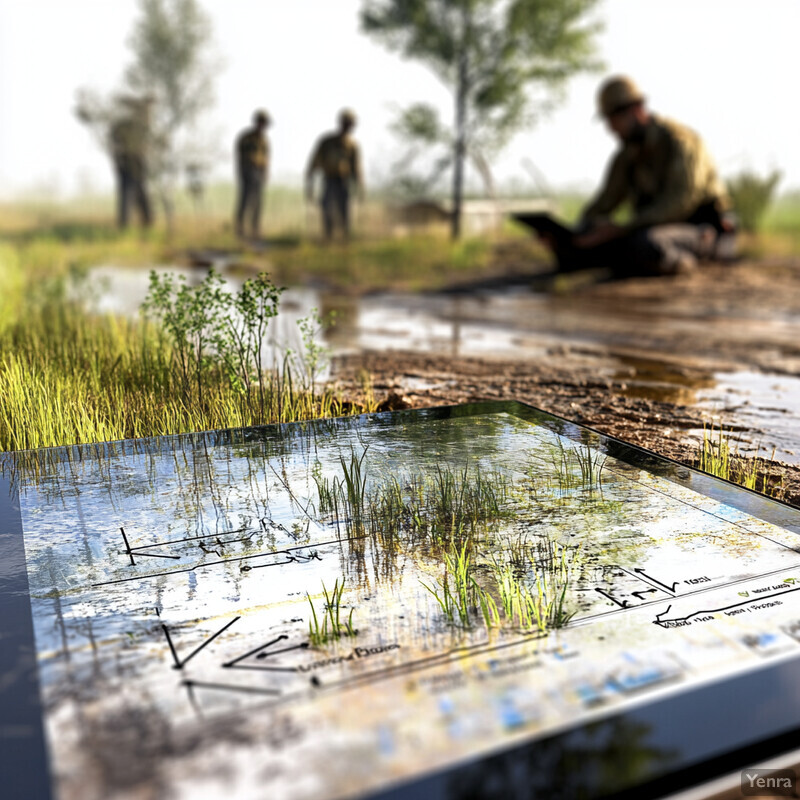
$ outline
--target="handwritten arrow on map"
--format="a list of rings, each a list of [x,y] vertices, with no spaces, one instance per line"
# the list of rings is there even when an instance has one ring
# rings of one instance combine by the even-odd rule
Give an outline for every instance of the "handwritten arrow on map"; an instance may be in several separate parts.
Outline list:
[[[652,588],[632,593],[632,595],[638,599],[643,599],[641,595],[660,591],[656,588]]]
[[[173,669],[183,669],[186,663],[190,660],[237,621],[241,617],[237,616],[215,633],[204,641],[184,659],[180,659],[172,640],[169,630],[166,625],[162,623],[161,627],[166,637],[174,662]]]
[[[611,601],[622,608],[626,608],[630,606],[627,600],[621,602],[600,588],[594,589],[599,593],[604,596]]]
[[[633,571],[638,574],[644,579],[652,583],[658,584],[660,586],[670,593],[675,594],[675,586],[677,586],[679,582],[675,582],[670,585],[665,584],[657,580],[646,574],[642,568],[634,568]]]
[[[272,640],[253,649],[233,660],[221,665],[226,668],[243,668],[238,666],[240,662],[254,655],[257,659],[262,660],[274,655],[291,651],[307,649],[309,645],[308,641],[296,645],[269,651],[268,649],[274,645],[289,638],[287,635],[283,634]],[[258,667],[258,669],[271,671],[286,671],[293,672],[297,671],[296,667],[283,666],[281,667]],[[253,669],[257,667],[243,667]]]

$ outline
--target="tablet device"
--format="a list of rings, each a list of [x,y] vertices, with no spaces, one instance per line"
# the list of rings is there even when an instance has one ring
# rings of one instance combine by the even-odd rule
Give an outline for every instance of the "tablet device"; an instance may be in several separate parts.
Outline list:
[[[546,213],[511,213],[512,219],[533,230],[540,235],[545,235],[553,237],[558,245],[567,245],[571,244],[574,233],[571,229],[558,222],[550,215]]]
[[[242,800],[655,800],[797,749],[800,731],[800,511],[521,403],[497,402],[0,454],[0,787],[8,800],[129,800],[134,797]]]

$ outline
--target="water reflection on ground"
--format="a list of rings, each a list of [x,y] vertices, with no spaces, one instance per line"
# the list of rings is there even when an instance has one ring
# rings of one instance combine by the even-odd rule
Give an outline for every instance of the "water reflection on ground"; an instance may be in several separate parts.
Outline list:
[[[800,377],[743,369],[721,369],[709,361],[670,351],[671,338],[700,337],[709,324],[719,326],[719,320],[691,320],[667,308],[662,315],[636,303],[610,306],[521,288],[441,294],[382,293],[360,297],[314,288],[291,287],[284,293],[279,316],[270,326],[271,360],[279,360],[287,349],[303,351],[296,322],[316,310],[325,319],[333,311],[336,323],[327,327],[319,337],[335,354],[375,350],[402,350],[454,357],[472,357],[538,361],[554,354],[567,367],[572,356],[587,353],[597,360],[597,373],[617,383],[620,394],[700,408],[736,436],[741,432],[740,451],[785,461],[800,463]],[[100,310],[135,315],[147,292],[148,271],[107,266],[92,270]],[[206,269],[159,266],[156,271],[175,271],[191,283],[198,283],[206,276]],[[232,289],[238,289],[244,278],[235,274],[225,274]],[[414,377],[400,378],[401,387],[414,391]],[[643,334],[657,330],[658,340],[644,341]],[[688,431],[689,435],[702,439],[702,429]]]

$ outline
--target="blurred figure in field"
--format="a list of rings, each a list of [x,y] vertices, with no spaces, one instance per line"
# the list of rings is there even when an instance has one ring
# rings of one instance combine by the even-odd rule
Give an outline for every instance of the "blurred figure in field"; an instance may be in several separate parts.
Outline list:
[[[131,205],[136,207],[143,227],[149,227],[152,222],[151,206],[146,187],[147,175],[147,157],[152,99],[148,98],[123,97],[118,100],[123,110],[112,123],[109,132],[110,150],[116,173],[118,202],[117,209],[118,226],[123,230],[128,225]]]
[[[186,165],[185,171],[186,175],[186,185],[193,202],[194,211],[196,215],[202,211],[204,203],[205,185],[205,170],[201,163],[191,162]]]
[[[249,235],[254,238],[259,237],[262,200],[268,177],[270,151],[266,131],[271,121],[266,111],[258,109],[253,116],[253,125],[241,133],[236,141],[235,151],[238,187],[238,196],[235,220],[236,234],[242,238],[245,234],[245,219],[249,224]]]
[[[361,200],[365,198],[359,148],[351,134],[356,124],[355,114],[349,110],[342,110],[339,115],[339,131],[324,136],[317,142],[311,156],[306,173],[306,197],[309,202],[313,202],[313,182],[315,172],[321,171],[323,178],[321,204],[325,237],[328,242],[332,238],[336,221],[338,219],[345,241],[350,237],[350,213],[349,209],[351,188],[355,187]]]
[[[725,190],[703,140],[691,129],[652,113],[646,107],[644,95],[630,78],[619,76],[604,81],[597,95],[598,111],[621,145],[611,162],[602,188],[584,210],[574,235],[557,241],[543,237],[555,252],[561,272],[596,266],[610,266],[617,276],[678,274],[693,271],[699,259],[717,256],[719,240],[726,234],[733,235],[733,225],[726,213],[730,205]],[[631,209],[626,223],[613,222],[610,215],[625,204]]]

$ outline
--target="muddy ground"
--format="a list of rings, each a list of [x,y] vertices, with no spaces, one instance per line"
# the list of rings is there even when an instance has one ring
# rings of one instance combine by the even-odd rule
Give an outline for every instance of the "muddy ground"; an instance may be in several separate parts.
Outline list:
[[[402,338],[393,350],[369,350],[335,357],[332,373],[349,397],[361,396],[364,370],[371,375],[375,397],[387,407],[422,407],[482,400],[513,399],[528,403],[690,465],[697,465],[698,447],[685,433],[709,423],[709,414],[692,404],[692,392],[721,370],[739,370],[800,377],[800,259],[778,258],[725,265],[704,265],[691,275],[610,282],[561,283],[557,280],[545,286],[548,301],[515,325],[521,337],[541,337],[542,349],[520,347],[518,355],[467,357],[435,347],[426,353],[403,348]],[[800,507],[800,468],[776,460],[767,462],[766,472],[779,498]],[[479,307],[482,293],[498,291],[498,280],[479,285],[452,287],[448,292],[429,296],[431,303],[461,293]],[[523,315],[529,290],[518,266],[513,270],[514,300],[505,313],[518,301]],[[539,267],[531,270],[529,285],[541,294],[543,285]]]

